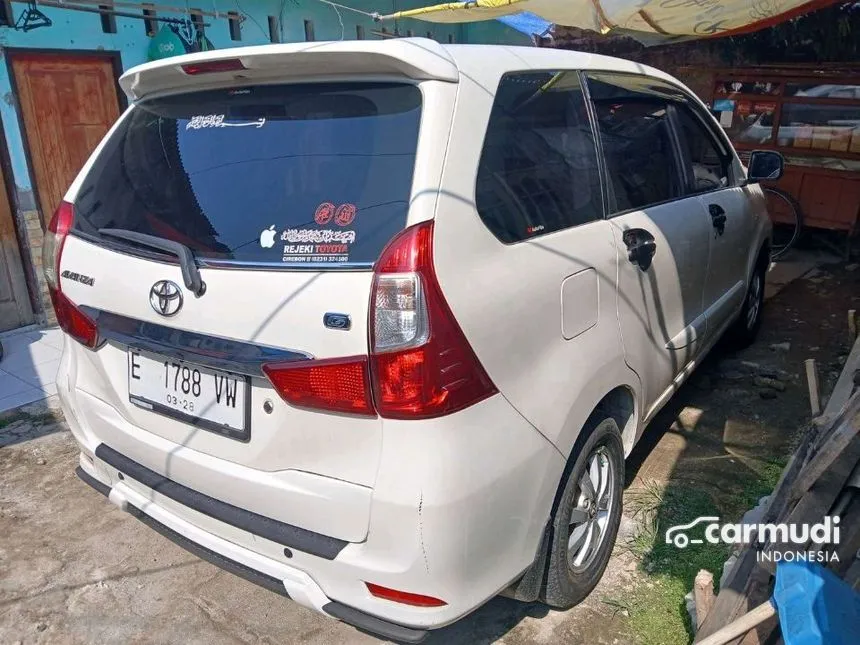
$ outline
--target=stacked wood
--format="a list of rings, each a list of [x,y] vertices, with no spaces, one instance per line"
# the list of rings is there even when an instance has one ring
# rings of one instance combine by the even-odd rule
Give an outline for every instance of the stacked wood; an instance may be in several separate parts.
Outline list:
[[[761,523],[814,524],[822,522],[825,516],[840,517],[841,538],[835,552],[838,558],[822,562],[856,588],[860,588],[860,560],[856,555],[860,549],[860,390],[855,391],[860,373],[860,338],[856,338],[852,350],[823,412],[813,419],[768,501]],[[754,541],[742,550],[723,584],[711,610],[701,623],[694,642],[700,645],[715,643],[740,643],[747,645],[765,642],[774,630],[775,620],[763,622],[769,615],[763,604],[768,600],[779,553],[787,551],[815,551],[820,548],[809,541],[806,545],[774,543],[760,544]],[[818,396],[817,389],[810,399]]]

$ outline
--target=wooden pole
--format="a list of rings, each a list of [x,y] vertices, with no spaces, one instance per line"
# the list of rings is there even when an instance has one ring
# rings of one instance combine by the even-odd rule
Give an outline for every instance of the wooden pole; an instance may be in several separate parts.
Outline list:
[[[818,417],[821,413],[820,392],[816,364],[815,359],[806,359],[805,364],[811,411],[813,417]]]
[[[699,571],[695,578],[693,590],[694,594],[696,615],[696,628],[700,627],[713,606],[715,598],[713,588],[713,575],[708,571],[703,569]]]
[[[777,613],[772,601],[768,600],[749,612],[743,615],[703,640],[696,643],[696,645],[724,645],[730,642],[736,638],[745,634]]]

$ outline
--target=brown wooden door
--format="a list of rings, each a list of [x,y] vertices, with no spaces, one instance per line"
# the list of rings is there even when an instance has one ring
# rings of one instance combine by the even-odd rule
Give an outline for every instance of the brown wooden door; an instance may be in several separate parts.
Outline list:
[[[112,57],[71,55],[48,53],[12,53],[11,58],[35,183],[35,192],[43,217],[47,221],[61,200],[68,187],[93,150],[119,116],[119,105]]]
[[[33,323],[33,315],[13,220],[13,216],[4,182],[2,167],[0,167],[0,332]]]

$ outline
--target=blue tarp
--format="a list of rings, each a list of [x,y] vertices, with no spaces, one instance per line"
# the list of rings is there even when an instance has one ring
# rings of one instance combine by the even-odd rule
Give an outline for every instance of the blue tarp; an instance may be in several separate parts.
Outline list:
[[[521,33],[531,36],[534,35],[545,36],[549,31],[553,24],[541,17],[529,12],[521,12],[521,13],[500,17],[497,20]]]

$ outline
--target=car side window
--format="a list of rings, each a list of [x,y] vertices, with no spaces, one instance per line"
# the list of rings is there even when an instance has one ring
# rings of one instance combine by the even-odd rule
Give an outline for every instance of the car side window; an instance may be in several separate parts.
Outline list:
[[[730,171],[731,159],[720,147],[705,125],[692,111],[688,106],[680,104],[676,107],[682,138],[682,145],[685,150],[688,163],[688,177],[692,184],[691,188],[694,193],[706,192],[730,186]]]
[[[681,197],[682,192],[678,161],[673,143],[669,112],[670,97],[661,90],[652,89],[647,85],[648,77],[602,74],[589,74],[588,82],[606,165],[611,214],[642,208]]]
[[[595,144],[578,72],[572,71],[557,72],[524,72],[507,74],[500,80],[485,136],[476,182],[476,206],[481,218],[490,231],[503,243],[512,243],[603,218],[603,205]]]

